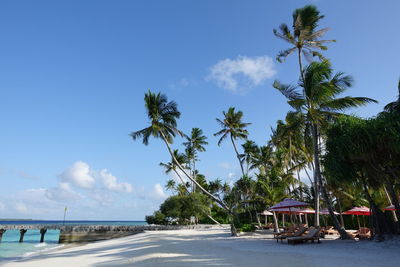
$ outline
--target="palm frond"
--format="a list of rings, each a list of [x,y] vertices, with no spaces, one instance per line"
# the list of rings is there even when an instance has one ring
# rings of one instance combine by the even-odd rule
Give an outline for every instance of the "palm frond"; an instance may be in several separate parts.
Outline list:
[[[298,92],[297,91],[297,86],[290,85],[286,85],[279,82],[280,81],[275,80],[273,84],[273,87],[282,93],[287,99],[291,101],[294,100],[299,99],[303,96]]]

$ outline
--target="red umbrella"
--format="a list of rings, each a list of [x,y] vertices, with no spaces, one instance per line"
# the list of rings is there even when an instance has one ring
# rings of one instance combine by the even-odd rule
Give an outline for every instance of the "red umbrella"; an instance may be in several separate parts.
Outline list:
[[[368,207],[362,206],[360,207],[354,207],[351,209],[342,213],[342,214],[347,215],[369,215],[367,216],[371,215],[370,209]],[[357,220],[358,222],[359,228],[361,228],[360,226],[359,217],[357,216]],[[365,224],[365,221],[364,222]]]
[[[347,215],[371,215],[370,209],[368,207],[362,206],[360,207],[354,207],[351,209],[342,213],[342,214]]]
[[[389,211],[395,211],[396,210],[394,205],[389,205],[391,206],[387,206],[384,210]]]
[[[301,202],[293,199],[287,198],[285,199],[277,204],[276,204],[269,209],[274,210],[284,208],[302,207],[309,206],[309,204],[307,203]]]

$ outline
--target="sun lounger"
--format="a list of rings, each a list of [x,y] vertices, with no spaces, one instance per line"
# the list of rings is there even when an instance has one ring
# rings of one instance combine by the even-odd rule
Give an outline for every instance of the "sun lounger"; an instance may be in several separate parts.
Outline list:
[[[352,232],[347,232],[348,235],[352,238],[367,239],[371,238],[371,233],[370,229],[365,227],[361,227],[360,229],[355,232],[351,233]]]
[[[287,228],[286,229],[284,232],[276,233],[274,234],[274,238],[276,238],[278,236],[285,234],[287,234],[295,232],[298,227],[295,225],[291,225],[293,226],[290,226]]]
[[[281,240],[282,243],[284,238],[285,239],[289,237],[298,237],[304,234],[307,230],[307,228],[300,226],[300,228],[293,232],[285,233],[282,234],[275,237],[276,241]]]
[[[306,235],[297,237],[288,237],[287,240],[288,240],[288,244],[292,244],[301,243],[309,241],[313,242],[316,240],[320,243],[319,237],[320,227],[315,227],[317,228],[311,227],[310,227],[308,232]]]
[[[325,230],[325,234],[328,235],[338,235],[338,231],[336,229],[335,230],[333,226],[327,226]]]

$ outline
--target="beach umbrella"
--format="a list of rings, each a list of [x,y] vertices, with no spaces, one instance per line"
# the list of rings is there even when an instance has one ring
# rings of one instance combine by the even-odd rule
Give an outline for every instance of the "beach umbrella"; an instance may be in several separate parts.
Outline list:
[[[271,216],[273,215],[273,213],[267,210],[264,210],[264,211],[260,213],[260,215]]]
[[[258,214],[266,216],[265,217],[265,223],[266,225],[268,221],[267,220],[267,216],[272,216],[273,214],[273,213],[267,210],[265,210],[262,212]]]
[[[357,218],[359,229],[360,227],[360,223],[359,218],[358,216],[361,215],[367,215],[367,216],[371,215],[370,209],[368,207],[362,206],[360,207],[354,207],[351,209],[342,213],[342,214],[347,215],[357,215]]]
[[[395,211],[396,210],[394,205],[392,205],[385,207],[385,209],[383,210],[390,211]]]
[[[309,206],[309,204],[304,202],[303,202],[288,198],[285,198],[284,200],[274,205],[269,209],[273,211],[274,211],[287,208],[289,209],[288,213],[290,214],[294,214],[292,212],[292,208],[295,208]],[[281,210],[281,213],[283,213],[283,219],[286,212],[285,210]]]
[[[288,198],[287,198],[282,201],[274,205],[269,209],[271,210],[275,210],[283,208],[290,208],[288,209],[295,207],[302,207],[309,206],[309,204],[304,202],[303,202]]]
[[[347,215],[371,215],[370,208],[363,206],[359,207],[354,207],[351,209],[342,213],[342,214]]]

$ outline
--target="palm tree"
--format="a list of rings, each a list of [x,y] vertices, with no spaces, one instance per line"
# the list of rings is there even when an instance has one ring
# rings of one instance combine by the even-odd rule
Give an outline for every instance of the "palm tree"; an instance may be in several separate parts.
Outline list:
[[[225,138],[226,139],[229,135],[241,167],[242,175],[245,176],[245,174],[243,166],[240,155],[237,149],[235,142],[236,139],[247,139],[248,132],[245,128],[252,123],[246,123],[242,122],[243,112],[239,111],[236,112],[234,107],[230,107],[227,112],[223,111],[224,118],[222,120],[217,118],[217,121],[223,129],[214,134],[214,136],[221,136],[218,142],[219,146]]]
[[[144,100],[148,118],[150,122],[150,126],[130,134],[133,140],[141,138],[144,145],[149,145],[149,137],[161,138],[164,142],[174,162],[180,171],[182,171],[187,178],[192,182],[206,195],[215,201],[224,209],[233,216],[232,211],[227,207],[225,203],[217,198],[202,187],[185,169],[178,161],[175,157],[172,149],[170,145],[173,143],[173,140],[176,135],[185,136],[181,131],[177,129],[177,120],[181,114],[178,110],[176,102],[172,101],[168,102],[167,98],[164,94],[158,93],[156,94],[149,91],[145,95]],[[236,229],[232,222],[232,235],[237,235]]]
[[[320,62],[313,62],[304,70],[304,80],[299,82],[299,86],[304,90],[300,91],[298,86],[285,85],[275,81],[273,86],[281,92],[288,100],[288,104],[297,111],[302,113],[307,127],[312,134],[314,162],[314,169],[315,205],[316,214],[315,217],[315,225],[319,225],[319,197],[318,199],[319,185],[321,188],[322,194],[327,205],[335,226],[340,232],[342,238],[347,238],[346,232],[340,225],[334,214],[331,201],[325,188],[321,173],[320,162],[320,145],[319,138],[322,130],[327,126],[329,122],[341,115],[343,110],[350,108],[364,105],[376,101],[372,99],[364,97],[347,97],[338,98],[337,96],[343,92],[352,85],[352,78],[341,72],[334,74],[329,62],[327,60]]]
[[[175,181],[171,179],[172,180],[168,180],[166,186],[165,184],[165,188],[168,190],[171,190],[173,192],[176,188],[175,189],[176,185]]]
[[[273,31],[274,35],[292,45],[292,47],[282,51],[281,50],[276,58],[278,62],[282,62],[286,57],[295,52],[297,52],[301,79],[304,80],[303,70],[302,55],[309,61],[312,61],[313,57],[317,57],[321,60],[324,60],[324,56],[319,52],[327,49],[326,43],[335,42],[335,40],[319,40],[330,28],[325,28],[317,30],[318,24],[323,17],[315,6],[311,5],[308,5],[302,8],[296,9],[293,13],[293,32],[291,32],[288,25],[284,23],[280,25],[279,30],[275,29]]]
[[[386,112],[393,113],[400,113],[400,80],[399,78],[398,87],[398,92],[399,90],[398,98],[397,100],[388,104],[384,107],[384,111]]]
[[[164,167],[166,175],[167,174],[168,174],[172,171],[177,175],[183,185],[185,185],[185,183],[183,179],[177,170],[178,167],[173,158],[171,158],[171,161],[167,163],[160,163],[159,165],[163,167]],[[185,166],[185,165],[187,162],[186,158],[184,154],[179,153],[177,149],[176,149],[172,151],[174,156],[173,156],[181,166]]]
[[[193,177],[196,178],[196,170],[197,152],[203,152],[206,150],[204,146],[208,144],[207,140],[206,142],[207,137],[203,135],[203,131],[199,128],[192,128],[191,134],[190,136],[186,136],[187,141],[182,144],[186,146],[186,151],[188,158],[189,162],[191,162],[192,166],[191,170],[192,168]],[[195,189],[193,186],[193,191],[194,193]]]
[[[247,140],[242,146],[244,153],[240,155],[242,163],[243,165],[243,162],[246,162],[246,175],[248,175],[250,169],[251,163],[254,157],[258,152],[258,147],[254,141],[248,140]]]

